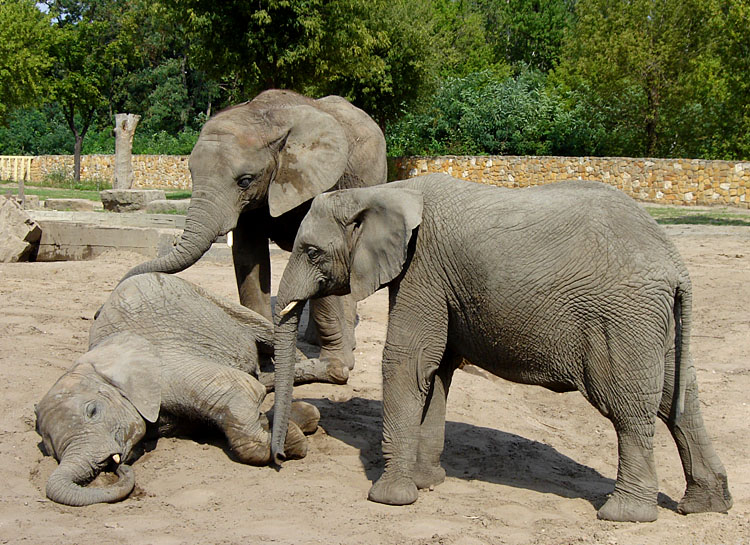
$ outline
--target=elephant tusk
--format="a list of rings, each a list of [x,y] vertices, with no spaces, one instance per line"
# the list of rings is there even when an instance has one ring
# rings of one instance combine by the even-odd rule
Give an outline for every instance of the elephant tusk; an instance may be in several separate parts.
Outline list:
[[[233,231],[229,231],[226,236],[227,241],[226,239],[227,246],[231,248],[233,245]]]
[[[119,454],[114,454],[112,457],[113,461],[117,464],[119,465],[121,461],[121,458]]]
[[[282,317],[291,312],[300,301],[292,301],[292,302],[288,304],[285,308],[280,311],[279,316]]]

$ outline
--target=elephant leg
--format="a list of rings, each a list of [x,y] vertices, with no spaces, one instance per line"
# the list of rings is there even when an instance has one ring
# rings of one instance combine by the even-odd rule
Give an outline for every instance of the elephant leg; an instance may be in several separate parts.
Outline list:
[[[678,511],[684,514],[702,512],[726,512],[731,508],[733,501],[728,488],[727,475],[722,463],[715,451],[705,429],[700,409],[697,383],[694,368],[690,365],[685,398],[684,413],[676,421],[672,414],[674,387],[674,381],[665,382],[665,389],[658,416],[665,422],[675,440],[682,463],[687,484],[685,494],[678,506]],[[668,358],[674,368],[673,353]],[[674,376],[667,365],[667,376]]]
[[[372,501],[394,505],[403,505],[415,502],[419,494],[414,479],[426,398],[430,390],[432,379],[442,360],[447,338],[447,309],[438,307],[440,301],[410,298],[420,309],[401,310],[399,301],[394,302],[391,293],[391,309],[385,346],[383,354],[383,431],[382,450],[385,461],[384,473],[370,489],[368,498]],[[439,401],[434,413],[427,411],[429,425],[438,419],[442,410]],[[444,398],[444,390],[438,393]]]
[[[266,395],[265,387],[252,376],[233,368],[206,362],[199,362],[197,372],[186,374],[186,391],[182,392],[177,404],[186,405],[188,413],[191,417],[212,422],[220,428],[225,435],[233,452],[241,462],[254,465],[262,465],[270,462],[270,433],[263,427],[264,421],[260,413],[260,406]],[[306,454],[307,446],[303,433],[294,422],[290,422],[285,447],[290,449],[287,457],[300,458]]]
[[[629,418],[624,422],[615,423],[618,441],[618,469],[615,489],[607,501],[599,510],[597,515],[599,519],[616,521],[649,522],[657,519],[657,501],[658,485],[653,452],[653,441],[656,413],[638,418]]]
[[[354,367],[353,340],[353,328],[349,325],[346,317],[345,302],[341,297],[333,296],[329,296],[310,300],[311,316],[316,325],[321,345],[320,359],[334,366],[341,368],[345,367],[349,370]]]
[[[267,231],[252,214],[240,214],[237,225],[233,232],[233,241],[232,252],[240,303],[244,306],[260,314],[272,322],[271,303],[271,279],[269,241]]]
[[[294,380],[293,385],[312,383],[344,384],[348,381],[349,373],[348,368],[330,364],[317,358],[311,359],[300,359],[295,366]],[[273,391],[275,378],[274,373],[270,372],[260,371],[258,374],[258,379],[264,386],[267,392]]]
[[[660,329],[643,318],[634,328],[632,323],[624,321],[599,324],[599,329],[590,328],[589,332],[592,336],[588,340],[589,351],[584,362],[585,395],[594,406],[614,424],[618,441],[618,469],[614,491],[597,513],[599,519],[617,521],[645,522],[656,520],[658,511],[657,504],[658,484],[653,451],[655,424],[664,382],[664,338],[656,334]],[[639,339],[637,344],[631,339]]]
[[[432,381],[432,385],[426,399],[420,430],[420,436],[417,454],[417,460],[413,478],[417,488],[423,489],[442,483],[445,479],[445,471],[439,462],[444,446],[446,401],[453,374],[462,359],[447,351]]]

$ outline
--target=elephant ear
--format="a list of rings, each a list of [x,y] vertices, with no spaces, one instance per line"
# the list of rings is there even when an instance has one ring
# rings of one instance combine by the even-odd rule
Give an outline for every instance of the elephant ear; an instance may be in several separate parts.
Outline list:
[[[149,343],[141,337],[128,332],[123,332],[107,338],[88,351],[78,362],[91,364],[99,375],[107,382],[119,390],[124,397],[129,400],[145,420],[154,423],[158,418],[161,402],[161,378],[159,358]]]
[[[357,211],[349,221],[350,242],[351,246],[350,289],[356,301],[362,300],[395,278],[401,273],[407,258],[409,243],[414,229],[420,225],[422,219],[423,199],[421,192],[410,189],[385,187],[350,190],[352,195],[356,194],[359,199]]]
[[[282,124],[289,127],[286,137],[281,139],[277,171],[268,191],[268,200],[271,216],[277,217],[322,193],[332,188],[344,173],[348,160],[348,144],[345,132],[337,120],[332,116],[311,106],[301,105],[274,111],[274,116],[280,119]]]

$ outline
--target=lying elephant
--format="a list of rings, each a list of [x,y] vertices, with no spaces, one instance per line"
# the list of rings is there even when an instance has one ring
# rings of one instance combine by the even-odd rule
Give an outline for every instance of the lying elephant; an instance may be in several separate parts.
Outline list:
[[[149,431],[163,436],[181,422],[212,423],[223,431],[236,458],[246,464],[261,465],[270,462],[270,436],[267,419],[258,411],[268,389],[258,379],[271,385],[272,374],[260,372],[259,356],[272,351],[273,327],[265,318],[237,304],[222,301],[177,276],[152,272],[122,281],[101,308],[90,330],[89,350],[55,384],[36,407],[37,427],[47,453],[55,456],[60,463],[47,482],[46,495],[55,502],[76,506],[124,499],[136,484],[132,468],[125,464],[133,448]],[[297,459],[305,456],[308,443],[302,432],[315,431],[320,414],[314,406],[299,401],[290,422],[285,445]],[[342,382],[342,378],[332,374],[318,361],[312,360],[310,365],[298,373],[295,382]],[[105,470],[116,470],[120,480],[108,487],[83,486]]]
[[[692,314],[691,284],[685,265],[665,233],[635,201],[605,184],[577,181],[516,190],[500,189],[435,174],[373,188],[344,190],[317,197],[302,223],[277,296],[276,361],[276,409],[272,445],[274,457],[282,455],[294,368],[294,334],[302,300],[323,295],[350,293],[359,301],[386,284],[390,289],[388,330],[383,356],[383,446],[385,472],[369,491],[371,501],[403,505],[417,500],[417,489],[441,483],[446,475],[439,463],[444,441],[445,404],[452,374],[463,358],[507,380],[543,386],[558,392],[579,390],[614,425],[618,437],[619,463],[614,492],[598,512],[599,518],[626,521],[656,520],[658,486],[652,450],[656,415],[666,423],[678,447],[688,486],[678,508],[680,512],[727,511],[732,504],[724,468],[712,447],[701,417],[696,378],[689,351]]]

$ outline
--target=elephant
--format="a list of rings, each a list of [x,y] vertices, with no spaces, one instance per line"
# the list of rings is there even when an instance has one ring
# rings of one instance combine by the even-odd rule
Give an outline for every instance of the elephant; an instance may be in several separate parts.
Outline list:
[[[129,463],[135,447],[143,438],[193,431],[199,426],[213,425],[224,433],[237,461],[260,466],[270,461],[270,435],[267,418],[258,411],[268,389],[273,388],[273,375],[260,369],[258,356],[272,351],[273,327],[265,318],[238,304],[224,301],[175,275],[151,273],[133,277],[120,283],[101,308],[90,330],[89,349],[51,388],[36,407],[36,428],[43,441],[43,450],[60,462],[47,481],[46,495],[55,502],[76,506],[122,500],[134,489],[135,475]],[[285,445],[295,458],[304,457],[308,446],[303,433],[315,432],[320,414],[312,404],[297,402]],[[327,374],[327,367],[311,359],[311,364],[298,372],[295,382],[338,381]],[[108,486],[84,486],[103,471],[116,471],[120,480]]]
[[[384,474],[370,487],[369,500],[401,506],[418,500],[418,489],[440,484],[446,476],[440,462],[444,441],[446,400],[453,372],[465,360],[509,381],[543,386],[555,392],[578,391],[613,424],[617,434],[619,463],[614,491],[596,513],[600,519],[619,521],[655,521],[658,487],[653,452],[656,415],[666,423],[677,445],[688,487],[677,509],[681,512],[727,511],[732,505],[725,469],[712,446],[701,416],[695,372],[690,354],[692,290],[687,268],[665,232],[635,201],[617,189],[598,182],[570,181],[520,189],[506,189],[455,179],[445,174],[432,174],[379,187],[338,191],[316,197],[300,228],[278,290],[275,321],[276,393],[271,453],[277,463],[284,458],[284,426],[290,406],[295,355],[291,331],[300,313],[301,301],[330,294],[350,294],[359,301],[383,286],[389,287],[389,315],[382,362]]]
[[[341,97],[329,96],[316,100],[286,90],[267,90],[251,101],[222,110],[205,124],[189,159],[193,190],[182,236],[170,253],[139,265],[127,272],[124,278],[145,272],[178,272],[192,265],[206,252],[217,237],[231,232],[233,260],[241,304],[271,320],[269,238],[283,249],[290,251],[299,225],[314,196],[327,190],[369,186],[385,183],[387,176],[386,147],[382,131],[368,115]],[[321,359],[341,368],[353,369],[355,311],[352,303],[338,298],[322,298],[312,303],[311,312],[321,347]]]

